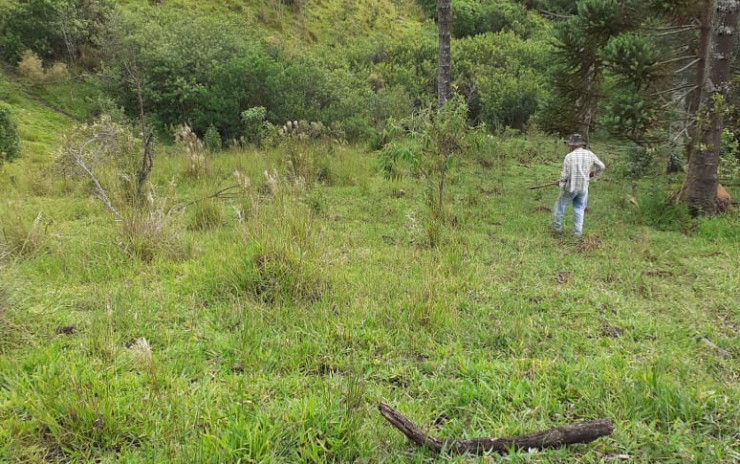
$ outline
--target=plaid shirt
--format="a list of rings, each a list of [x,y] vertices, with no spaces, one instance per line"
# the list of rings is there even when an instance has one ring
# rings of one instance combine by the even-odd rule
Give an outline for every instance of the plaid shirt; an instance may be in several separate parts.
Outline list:
[[[560,187],[571,192],[582,191],[588,190],[589,180],[591,169],[595,164],[594,180],[600,175],[605,168],[603,162],[596,157],[592,152],[584,148],[579,148],[572,151],[565,157],[560,177]]]

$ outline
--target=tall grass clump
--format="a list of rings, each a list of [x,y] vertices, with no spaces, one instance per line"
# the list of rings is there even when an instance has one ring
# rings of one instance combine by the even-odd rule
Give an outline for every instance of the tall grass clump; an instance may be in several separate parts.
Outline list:
[[[29,222],[19,215],[15,215],[5,214],[0,223],[0,262],[6,259],[35,256],[42,249],[46,238],[46,229],[43,219],[43,215],[40,211],[33,221]]]
[[[187,221],[187,229],[194,231],[199,231],[215,229],[224,223],[225,219],[222,210],[215,201],[210,200],[196,203],[190,209]]]
[[[287,182],[278,178],[276,174],[265,173],[267,189],[271,197],[264,202],[253,207],[251,219],[243,223],[246,244],[244,251],[232,268],[228,278],[230,286],[236,294],[244,294],[262,303],[314,302],[320,299],[329,286],[323,271],[317,260],[319,254],[318,225],[312,209],[300,202],[295,192]]]
[[[156,198],[151,190],[145,204],[129,207],[123,212],[121,223],[121,243],[124,250],[128,255],[148,263],[153,261],[159,256],[170,259],[181,259],[187,254],[187,250],[183,247],[175,226],[177,218],[167,212],[165,199]]]
[[[206,145],[198,137],[189,125],[185,124],[177,127],[175,131],[175,144],[178,149],[185,154],[186,164],[186,175],[194,179],[202,179],[209,173]]]
[[[637,221],[662,231],[670,231],[687,232],[694,228],[695,224],[685,203],[677,203],[661,189],[657,188],[653,188],[640,197],[639,201],[639,205],[636,211]]]

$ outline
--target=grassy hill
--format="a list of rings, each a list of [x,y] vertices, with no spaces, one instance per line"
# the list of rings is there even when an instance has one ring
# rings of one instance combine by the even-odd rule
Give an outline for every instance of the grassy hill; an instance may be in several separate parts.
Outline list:
[[[430,219],[427,184],[410,168],[400,165],[398,178],[384,179],[376,154],[363,145],[291,137],[272,148],[234,147],[193,160],[182,145],[157,142],[151,183],[142,199],[131,192],[132,164],[139,162],[139,144],[91,165],[121,214],[120,220],[105,209],[89,179],[61,169],[53,154],[81,122],[90,122],[99,94],[81,82],[34,88],[5,73],[0,80],[0,98],[13,106],[20,131],[22,158],[0,170],[0,462],[306,462],[428,463],[507,462],[739,462],[740,396],[740,291],[737,213],[713,220],[689,220],[684,209],[664,202],[680,178],[633,182],[620,176],[623,152],[600,139],[592,148],[609,166],[605,177],[591,186],[585,241],[552,238],[548,228],[555,190],[527,190],[558,175],[563,143],[533,129],[522,135],[483,136],[453,163],[447,195],[451,220],[441,223]],[[143,1],[125,1],[126,9],[159,8],[190,15],[218,15],[243,24],[246,34],[270,35],[296,52],[304,45],[338,43],[367,35],[367,24],[379,35],[424,26],[413,2],[262,2],[165,0],[159,7]],[[511,436],[603,416],[613,419],[616,433],[591,444],[537,453],[513,452],[501,457],[438,457],[409,443],[377,414],[377,401],[388,402],[438,437]]]
[[[304,47],[319,44],[342,44],[357,38],[365,38],[369,35],[383,36],[393,34],[394,30],[417,25],[426,19],[414,0],[373,0],[354,2],[331,0],[299,0],[291,1],[269,0],[216,0],[202,1],[180,0],[167,0],[153,6],[149,0],[127,0],[120,2],[121,7],[130,11],[142,10],[172,12],[182,15],[200,16],[207,15],[237,22],[242,26],[246,35],[263,38],[269,36],[296,51]]]
[[[440,437],[510,436],[595,417],[614,419],[616,434],[590,445],[538,453],[513,453],[500,459],[515,462],[603,462],[625,454],[631,462],[680,461],[728,463],[737,461],[738,399],[738,237],[735,217],[695,223],[692,230],[661,231],[643,224],[655,214],[646,194],[639,209],[628,201],[629,186],[615,176],[616,153],[594,144],[610,167],[610,175],[592,187],[585,242],[552,239],[547,228],[554,191],[528,191],[525,187],[556,175],[562,144],[534,133],[525,138],[494,139],[458,159],[448,195],[455,221],[438,229],[427,219],[424,182],[409,175],[393,181],[382,178],[372,155],[363,149],[330,142],[291,142],[269,150],[239,149],[207,156],[208,169],[198,178],[189,174],[185,154],[174,148],[158,147],[148,207],[125,208],[123,221],[116,221],[90,193],[87,183],[60,176],[47,154],[73,122],[6,80],[1,91],[18,109],[25,157],[3,170],[0,209],[4,242],[0,281],[0,461],[15,462],[440,462],[433,454],[413,447],[378,416],[376,402],[387,401]],[[242,185],[237,196],[182,206],[232,184]],[[442,462],[488,462],[492,459],[445,457]],[[297,167],[312,183],[290,177]],[[114,188],[117,177],[104,175],[105,186]],[[263,173],[277,171],[276,182]]]

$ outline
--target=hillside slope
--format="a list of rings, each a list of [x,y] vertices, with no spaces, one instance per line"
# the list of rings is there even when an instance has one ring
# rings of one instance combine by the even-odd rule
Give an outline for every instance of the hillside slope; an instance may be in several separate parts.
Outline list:
[[[201,16],[206,15],[239,22],[244,28],[244,34],[256,37],[272,37],[299,50],[303,46],[317,44],[340,44],[357,37],[391,34],[401,26],[424,22],[425,16],[413,0],[370,0],[352,1],[330,0],[214,0],[204,1],[182,0],[165,0],[155,5],[146,0],[127,0],[117,3],[122,8],[129,11],[143,10],[171,12],[183,15]]]

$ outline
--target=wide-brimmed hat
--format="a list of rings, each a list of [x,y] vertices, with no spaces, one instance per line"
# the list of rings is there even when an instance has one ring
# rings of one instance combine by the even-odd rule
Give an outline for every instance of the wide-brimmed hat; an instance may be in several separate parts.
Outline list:
[[[583,138],[581,134],[575,133],[573,133],[570,137],[570,139],[566,142],[568,146],[586,146],[586,143]]]

